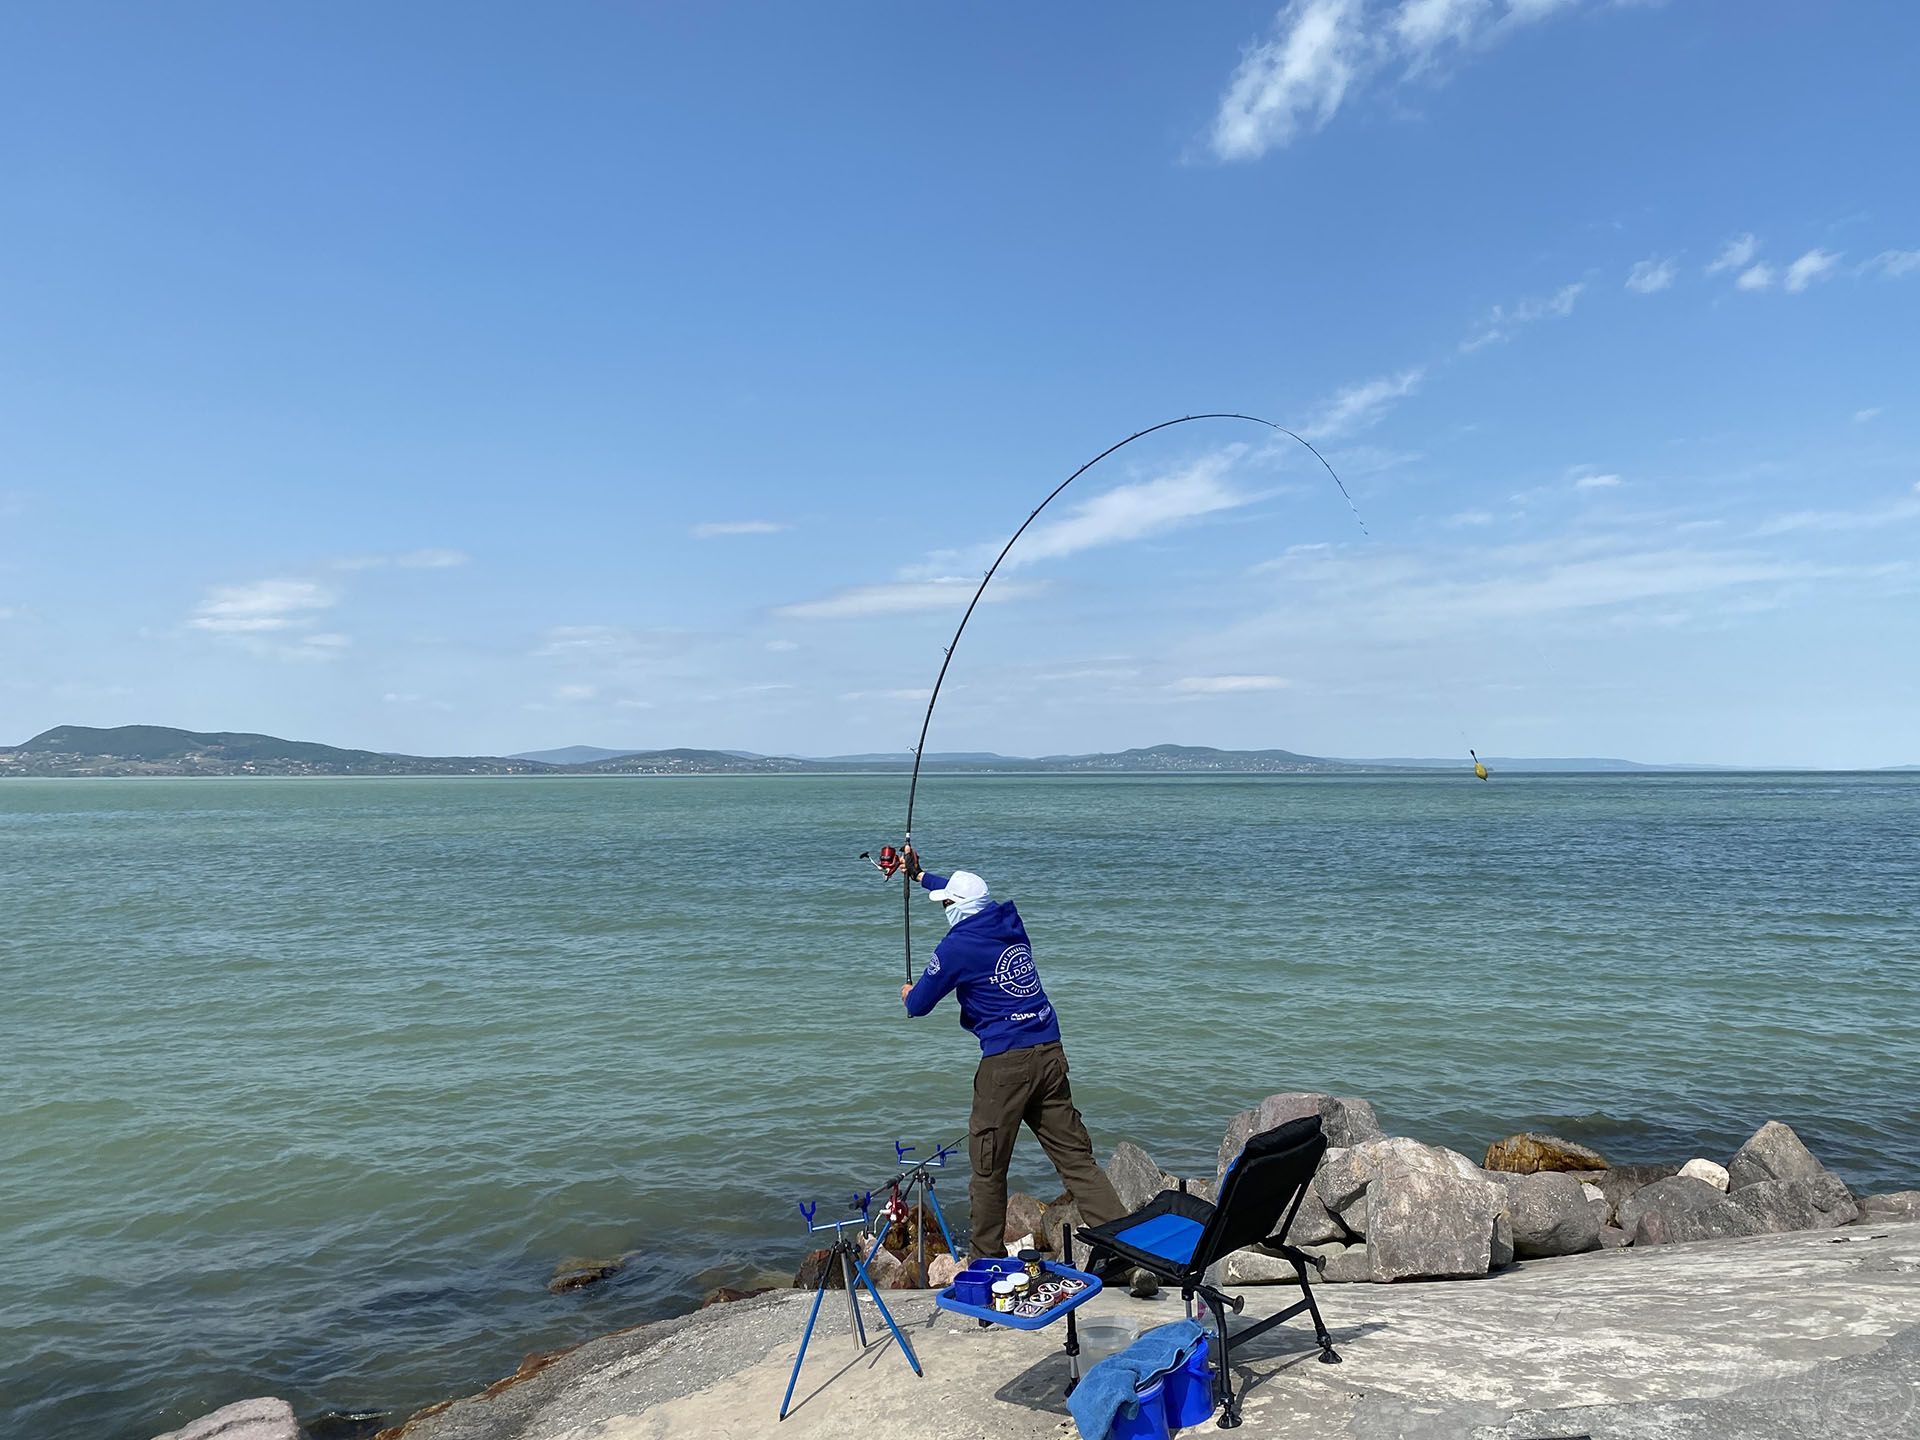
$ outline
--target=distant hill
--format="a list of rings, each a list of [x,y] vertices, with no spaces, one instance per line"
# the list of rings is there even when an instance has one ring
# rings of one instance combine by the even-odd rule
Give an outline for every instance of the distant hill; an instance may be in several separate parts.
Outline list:
[[[550,750],[518,753],[507,758],[518,760],[532,761],[551,766],[562,766],[589,764],[599,761],[619,758],[642,752],[634,750],[620,750],[584,745],[576,745]]]
[[[882,752],[811,758],[692,748],[623,751],[576,745],[503,757],[423,757],[343,748],[252,733],[188,731],[159,726],[88,727],[59,725],[12,749],[0,748],[0,776],[438,775],[671,775],[904,773],[912,767],[911,752]],[[1461,758],[1348,760],[1307,755],[1282,749],[1243,750],[1164,744],[1118,752],[1017,757],[985,752],[932,752],[923,769],[953,774],[1351,774],[1466,769]],[[1489,757],[1486,762],[1494,772],[1616,773],[1734,769],[1721,766],[1654,765],[1624,760]]]

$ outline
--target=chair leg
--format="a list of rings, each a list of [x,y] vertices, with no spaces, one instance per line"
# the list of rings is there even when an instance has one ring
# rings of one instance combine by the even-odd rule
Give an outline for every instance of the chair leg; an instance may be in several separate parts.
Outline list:
[[[1321,1348],[1320,1362],[1326,1364],[1342,1364],[1342,1359],[1334,1349],[1332,1340],[1319,1311],[1304,1267],[1296,1260],[1295,1265],[1303,1295],[1314,1325],[1317,1340]]]
[[[1211,1296],[1203,1292],[1201,1297],[1205,1308],[1213,1314],[1218,1345],[1216,1395],[1221,1407],[1221,1413],[1218,1428],[1237,1428],[1241,1423],[1239,1400],[1234,1389],[1226,1308]]]

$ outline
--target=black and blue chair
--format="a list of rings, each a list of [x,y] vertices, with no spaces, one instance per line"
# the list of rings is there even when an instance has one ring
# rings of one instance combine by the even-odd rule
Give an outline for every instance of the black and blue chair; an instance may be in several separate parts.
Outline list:
[[[1304,1312],[1311,1315],[1323,1363],[1340,1363],[1311,1291],[1307,1270],[1325,1263],[1286,1242],[1287,1233],[1327,1145],[1318,1116],[1308,1116],[1253,1136],[1225,1173],[1213,1204],[1182,1189],[1162,1192],[1141,1209],[1108,1224],[1074,1232],[1092,1253],[1091,1267],[1102,1269],[1133,1267],[1149,1270],[1169,1286],[1178,1285],[1190,1315],[1196,1295],[1210,1312],[1217,1334],[1217,1397],[1222,1408],[1221,1429],[1240,1424],[1240,1398],[1233,1385],[1230,1345],[1233,1339],[1248,1340]],[[1293,1266],[1303,1299],[1230,1336],[1226,1316],[1244,1310],[1244,1298],[1227,1295],[1204,1279],[1208,1268],[1236,1251],[1258,1244],[1286,1258]]]

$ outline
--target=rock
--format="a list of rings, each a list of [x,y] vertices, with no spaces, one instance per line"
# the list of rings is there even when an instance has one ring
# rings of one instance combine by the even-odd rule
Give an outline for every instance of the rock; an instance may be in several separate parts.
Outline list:
[[[1701,1180],[1713,1186],[1724,1193],[1729,1189],[1730,1177],[1727,1169],[1712,1161],[1697,1157],[1688,1161],[1678,1170],[1680,1175]]]
[[[1730,1194],[1750,1185],[1770,1180],[1812,1179],[1827,1172],[1790,1127],[1775,1121],[1768,1121],[1739,1148],[1728,1167]]]
[[[1631,1244],[1631,1239],[1626,1232],[1615,1226],[1603,1225],[1599,1232],[1599,1244],[1602,1249],[1624,1248]]]
[[[1596,1214],[1579,1181],[1563,1172],[1543,1171],[1531,1173],[1507,1174],[1493,1172],[1506,1191],[1515,1256],[1523,1259],[1575,1254],[1596,1248],[1603,1216]]]
[[[1298,1278],[1292,1262],[1261,1247],[1252,1247],[1232,1253],[1224,1263],[1226,1285],[1243,1285],[1293,1283]],[[1317,1253],[1319,1246],[1308,1253]]]
[[[963,1262],[950,1255],[942,1255],[929,1260],[928,1282],[931,1287],[943,1289],[949,1285],[965,1267]]]
[[[1136,1299],[1151,1299],[1158,1295],[1160,1288],[1159,1279],[1152,1271],[1137,1267],[1131,1273],[1128,1284],[1129,1292]]]
[[[1217,1191],[1215,1181],[1211,1179],[1193,1179],[1188,1181],[1187,1190],[1189,1194],[1194,1195],[1211,1203],[1215,1201]]]
[[[1016,1236],[1007,1236],[1005,1242],[1005,1252],[1009,1255],[1017,1255],[1026,1250],[1042,1248],[1037,1237],[1029,1232]]]
[[[1504,1210],[1495,1216],[1489,1255],[1489,1271],[1504,1268],[1512,1264],[1515,1258],[1514,1232],[1510,1213]]]
[[[1466,1278],[1486,1275],[1492,1265],[1495,1224],[1505,1205],[1505,1193],[1491,1181],[1464,1177],[1442,1156],[1434,1164],[1384,1166],[1368,1186],[1369,1224],[1367,1243],[1372,1277],[1379,1281],[1425,1278]],[[1370,1146],[1355,1146],[1355,1155]],[[1392,1145],[1395,1141],[1370,1143]]]
[[[1848,1188],[1837,1177],[1825,1172],[1810,1179],[1763,1181],[1747,1185],[1727,1197],[1727,1204],[1750,1215],[1759,1228],[1757,1233],[1781,1233],[1806,1229],[1827,1228],[1851,1223],[1859,1213]]]
[[[1616,1209],[1620,1226],[1635,1247],[1741,1236],[1762,1233],[1755,1216],[1731,1204],[1728,1198],[1704,1181],[1676,1175],[1639,1189]]]
[[[1008,1198],[1005,1240],[1009,1244],[1022,1235],[1038,1236],[1044,1234],[1044,1219],[1047,1207],[1035,1197],[1024,1192],[1015,1192]]]
[[[1868,1196],[1858,1202],[1861,1219],[1920,1219],[1920,1189]]]
[[[1259,1113],[1257,1109],[1250,1109],[1241,1112],[1233,1117],[1228,1124],[1218,1151],[1215,1175],[1216,1184],[1234,1158],[1238,1156],[1249,1138],[1255,1133]]]
[[[812,1290],[818,1286],[823,1270],[827,1275],[829,1289],[845,1289],[844,1278],[839,1264],[828,1265],[830,1249],[820,1248],[809,1252],[798,1267],[793,1282],[793,1289]]]
[[[1488,1149],[1483,1164],[1485,1169],[1517,1173],[1535,1173],[1541,1171],[1570,1171],[1603,1170],[1609,1168],[1606,1160],[1590,1148],[1557,1137],[1536,1132],[1524,1132],[1493,1143]]]
[[[1366,1235],[1367,1221],[1367,1201],[1364,1191],[1361,1195],[1337,1213],[1337,1218],[1342,1227],[1350,1234],[1363,1239]]]
[[[1061,1258],[1061,1227],[1070,1223],[1077,1231],[1082,1225],[1082,1218],[1076,1204],[1070,1201],[1049,1207],[1044,1218],[1043,1247],[1048,1254]]]
[[[1628,1164],[1617,1165],[1601,1170],[1566,1172],[1600,1190],[1610,1206],[1610,1220],[1615,1223],[1619,1206],[1627,1197],[1648,1185],[1677,1174],[1678,1166]]]
[[[1127,1213],[1145,1206],[1162,1189],[1160,1169],[1140,1147],[1129,1141],[1123,1141],[1118,1145],[1104,1168]]]
[[[1604,1229],[1612,1224],[1613,1210],[1604,1193],[1599,1187],[1582,1180],[1581,1185],[1582,1193],[1594,1214],[1597,1225]]]
[[[603,1260],[572,1258],[562,1261],[546,1284],[550,1293],[563,1293],[598,1283],[618,1273],[625,1268],[625,1256]]]
[[[751,1298],[758,1295],[768,1293],[768,1287],[748,1289],[722,1286],[707,1291],[698,1308],[704,1309],[720,1304],[731,1303]]]
[[[236,1402],[201,1417],[180,1428],[155,1437],[155,1440],[302,1440],[302,1433],[289,1403],[278,1398],[263,1397]]]
[[[1302,1196],[1286,1237],[1289,1243],[1302,1246],[1315,1245],[1344,1240],[1347,1233],[1339,1222],[1320,1200],[1310,1184]]]
[[[1327,1263],[1319,1275],[1322,1280],[1332,1283],[1365,1283],[1372,1280],[1373,1274],[1371,1259],[1366,1244],[1323,1248]]]
[[[1285,1092],[1267,1097],[1257,1109],[1253,1133],[1263,1133],[1294,1119],[1316,1114],[1321,1119],[1323,1132],[1330,1147],[1348,1147],[1385,1137],[1372,1105],[1365,1100],[1335,1096],[1320,1092]]]
[[[866,1262],[866,1275],[876,1288],[883,1289],[912,1288],[915,1277],[912,1264],[894,1253],[891,1249],[876,1244]],[[904,1287],[900,1283],[903,1279],[907,1282]]]
[[[1380,1175],[1397,1172],[1427,1172],[1486,1183],[1480,1173],[1467,1158],[1442,1147],[1433,1147],[1405,1137],[1393,1137],[1364,1142],[1338,1151],[1329,1151],[1316,1172],[1313,1187],[1322,1204],[1333,1213],[1345,1211]]]

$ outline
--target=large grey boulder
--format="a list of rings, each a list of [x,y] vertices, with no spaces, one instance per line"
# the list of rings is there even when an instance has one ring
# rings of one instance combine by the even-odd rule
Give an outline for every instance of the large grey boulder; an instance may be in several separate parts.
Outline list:
[[[1522,1259],[1574,1254],[1597,1248],[1602,1219],[1584,1193],[1582,1183],[1564,1172],[1542,1171],[1536,1173],[1496,1175],[1506,1192],[1515,1254]]]
[[[1622,1202],[1617,1211],[1619,1225],[1635,1247],[1734,1237],[1764,1233],[1759,1218],[1735,1205],[1710,1184],[1700,1180],[1675,1175],[1642,1188]]]
[[[1728,1165],[1729,1193],[1769,1180],[1809,1180],[1828,1173],[1791,1128],[1778,1122],[1768,1121],[1742,1145]]]
[[[1364,1239],[1367,1229],[1367,1201],[1364,1191],[1360,1196],[1338,1212],[1336,1216],[1341,1226],[1351,1235]]]
[[[1131,1212],[1144,1206],[1163,1189],[1161,1170],[1141,1148],[1130,1141],[1121,1141],[1104,1168],[1126,1212]]]
[[[1869,1196],[1857,1202],[1861,1219],[1920,1219],[1920,1189]]]
[[[1853,1222],[1859,1212],[1845,1184],[1828,1172],[1811,1178],[1759,1182],[1741,1187],[1729,1196],[1726,1203],[1751,1215],[1762,1233],[1784,1233],[1790,1231],[1833,1227]]]
[[[1541,1171],[1573,1171],[1602,1170],[1608,1168],[1608,1162],[1594,1150],[1559,1137],[1536,1132],[1526,1132],[1494,1142],[1488,1149],[1483,1162],[1484,1169],[1516,1173],[1535,1173]]]
[[[1237,1156],[1251,1136],[1274,1128],[1290,1120],[1316,1114],[1321,1120],[1323,1132],[1330,1147],[1344,1147],[1385,1137],[1372,1105],[1365,1100],[1316,1092],[1284,1092],[1267,1097],[1258,1107],[1240,1112],[1228,1124],[1217,1156],[1216,1177],[1224,1175],[1227,1165]]]
[[[1648,1185],[1677,1174],[1679,1167],[1670,1165],[1624,1164],[1611,1166],[1607,1169],[1565,1172],[1599,1190],[1608,1203],[1611,1222],[1617,1224],[1618,1207],[1629,1196]]]
[[[1344,1211],[1367,1190],[1370,1183],[1385,1174],[1414,1171],[1484,1181],[1485,1177],[1467,1158],[1443,1147],[1429,1146],[1405,1137],[1393,1137],[1363,1142],[1338,1151],[1329,1150],[1316,1172],[1313,1187],[1323,1205],[1335,1212]]]
[[[1008,1197],[1003,1243],[1009,1245],[1023,1236],[1043,1237],[1047,1206],[1027,1192],[1015,1192]]]
[[[1493,1264],[1496,1221],[1505,1211],[1505,1192],[1489,1180],[1468,1178],[1442,1157],[1433,1165],[1401,1164],[1383,1167],[1367,1186],[1368,1216],[1367,1248],[1371,1275],[1376,1281],[1476,1277],[1486,1275]]]
[[[155,1437],[155,1440],[302,1440],[302,1433],[291,1407],[286,1401],[275,1398],[255,1398],[234,1403],[194,1420],[184,1427]]]

